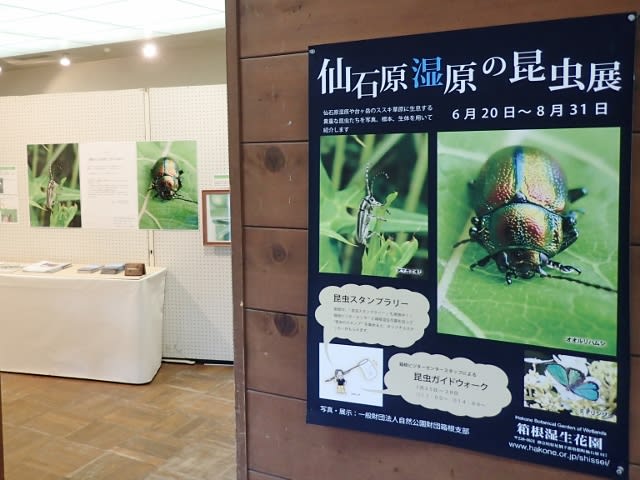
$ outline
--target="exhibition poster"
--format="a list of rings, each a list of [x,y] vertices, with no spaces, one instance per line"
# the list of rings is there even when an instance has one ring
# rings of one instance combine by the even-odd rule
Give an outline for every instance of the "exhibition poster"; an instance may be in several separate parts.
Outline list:
[[[55,144],[33,144],[27,146],[30,213],[31,226],[140,229],[198,229],[198,191],[196,141],[149,141],[145,142],[98,142]]]
[[[620,14],[312,46],[309,50],[309,135],[308,422],[445,444],[611,478],[628,478],[629,312],[628,232],[635,14]]]

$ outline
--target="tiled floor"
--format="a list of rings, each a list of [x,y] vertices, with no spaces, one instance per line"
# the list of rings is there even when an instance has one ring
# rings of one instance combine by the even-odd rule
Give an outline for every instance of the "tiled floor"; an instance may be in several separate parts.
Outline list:
[[[157,375],[150,384],[140,386],[42,376],[1,373],[6,480],[235,480],[234,384],[232,367],[176,364],[163,363]]]

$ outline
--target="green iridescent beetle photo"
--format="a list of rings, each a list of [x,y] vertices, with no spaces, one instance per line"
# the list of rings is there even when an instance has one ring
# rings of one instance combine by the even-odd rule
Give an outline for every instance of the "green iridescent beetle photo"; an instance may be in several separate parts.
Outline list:
[[[438,332],[462,336],[602,354],[615,354],[617,337],[620,163],[620,130],[616,128],[583,128],[577,129],[516,130],[461,132],[439,132],[437,146],[437,224]]]
[[[472,226],[469,230],[469,239],[459,241],[457,245],[470,241],[479,243],[489,254],[471,265],[471,270],[477,266],[484,267],[493,259],[499,270],[505,274],[505,281],[510,285],[514,278],[530,279],[537,275],[548,276],[544,268],[548,267],[562,273],[582,273],[578,268],[551,260],[554,256],[572,245],[578,238],[577,220],[578,213],[569,206],[587,194],[583,187],[568,189],[566,175],[556,160],[540,148],[516,145],[503,148],[491,155],[480,171],[477,178],[469,184],[471,203],[477,215],[471,219]]]

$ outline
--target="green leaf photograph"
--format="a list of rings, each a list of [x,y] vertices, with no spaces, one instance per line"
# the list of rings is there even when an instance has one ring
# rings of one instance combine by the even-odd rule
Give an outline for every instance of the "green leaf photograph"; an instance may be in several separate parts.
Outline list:
[[[321,151],[319,197],[319,271],[323,273],[336,273],[370,275],[384,277],[408,276],[425,279],[428,255],[427,248],[427,205],[428,137],[426,133],[400,133],[327,136],[320,137]]]
[[[138,207],[139,229],[198,229],[198,190],[196,141],[159,142],[137,142],[137,155]]]
[[[610,355],[616,355],[617,309],[620,132],[618,128],[568,129],[454,132],[438,133],[437,173],[438,230],[437,235],[438,307],[438,333]],[[531,251],[540,252],[537,235],[547,238],[565,237],[575,229],[578,238],[553,252],[549,264],[564,266],[563,271],[546,264],[542,269],[549,277],[531,271],[529,276],[507,275],[499,267],[500,255],[489,251],[489,242],[470,241],[470,228],[476,230],[476,237],[487,238],[498,245],[496,233],[470,221],[480,215],[473,209],[470,182],[476,180],[482,167],[492,154],[510,146],[529,147],[554,160],[565,173],[567,190],[584,188],[587,194],[576,199],[569,194],[560,218],[565,217],[562,227],[544,224],[541,232],[533,232],[527,218],[520,227],[528,232]],[[536,188],[552,190],[553,179],[527,178],[529,191]],[[509,175],[495,175],[483,180],[495,183],[495,191],[509,185]],[[509,219],[503,209],[497,207],[486,214],[496,220]],[[517,205],[527,205],[531,200],[518,199]],[[479,195],[474,196],[477,205]]]
[[[81,227],[80,184],[78,144],[35,144],[27,145],[30,216],[30,226],[55,227]]]

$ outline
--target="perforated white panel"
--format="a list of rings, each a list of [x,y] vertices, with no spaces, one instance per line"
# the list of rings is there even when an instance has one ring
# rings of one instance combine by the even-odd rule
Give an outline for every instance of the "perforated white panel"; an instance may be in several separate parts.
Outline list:
[[[231,250],[229,246],[215,247],[202,245],[201,218],[199,231],[153,231],[154,256],[156,265],[167,267],[167,291],[165,300],[164,355],[170,357],[221,360],[229,361],[233,359],[233,338],[231,282]],[[197,144],[199,190],[215,188],[214,175],[228,175],[226,85],[153,89],[149,90],[151,140],[195,140]]]
[[[29,226],[26,145],[42,143],[77,143],[99,141],[196,140],[198,149],[199,190],[213,188],[213,175],[228,174],[227,142],[226,85],[150,89],[148,95],[142,90],[72,93],[0,98],[0,164],[17,166],[19,192],[19,224],[0,224],[0,261],[30,262],[45,259],[87,263],[124,261],[153,263],[167,268],[163,356],[181,358],[230,361],[232,357],[231,247],[203,247],[201,231],[108,230],[35,228]]]
[[[44,259],[71,261],[75,263],[97,263],[121,261],[143,262],[147,260],[147,233],[143,231],[130,231],[124,236],[121,231],[105,230],[33,228],[29,225],[27,167],[27,145],[42,143],[76,143],[94,141],[144,141],[144,94],[142,90],[119,91],[40,95],[13,97],[0,97],[0,161],[2,165],[16,165],[18,174],[19,224],[0,224],[0,261],[36,261]]]

